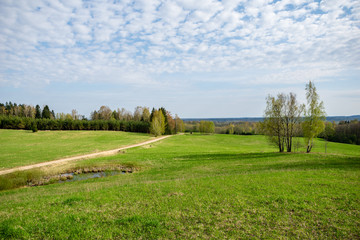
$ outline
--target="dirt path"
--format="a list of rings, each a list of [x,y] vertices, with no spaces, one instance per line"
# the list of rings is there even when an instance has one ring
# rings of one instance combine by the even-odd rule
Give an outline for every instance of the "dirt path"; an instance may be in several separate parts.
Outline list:
[[[0,175],[2,175],[14,172],[19,171],[27,170],[35,168],[40,167],[56,164],[83,159],[89,158],[93,158],[97,157],[104,156],[114,155],[120,151],[127,149],[141,146],[156,142],[162,140],[171,136],[172,135],[167,135],[143,142],[126,146],[120,148],[94,153],[77,156],[60,159],[57,160],[40,163],[25,166],[17,167],[5,170],[0,171]]]

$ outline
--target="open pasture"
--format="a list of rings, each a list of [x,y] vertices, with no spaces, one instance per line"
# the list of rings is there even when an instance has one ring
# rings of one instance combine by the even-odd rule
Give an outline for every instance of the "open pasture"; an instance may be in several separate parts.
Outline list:
[[[324,154],[324,142],[318,140],[313,153],[277,153],[275,148],[267,144],[265,136],[198,135],[178,135],[150,145],[127,150],[124,154],[69,163],[68,168],[79,166],[118,164],[139,166],[140,170],[134,173],[76,182],[10,190],[0,192],[0,235],[4,238],[78,239],[89,238],[124,238],[129,239],[140,238],[147,239],[162,238],[197,239],[218,238],[276,238],[355,239],[360,237],[360,146],[329,143],[327,150],[329,154]]]
[[[0,129],[0,169],[10,168],[20,166],[28,165],[41,162],[49,161],[61,158],[112,149],[140,142],[145,141],[151,138],[149,135],[145,134],[122,132],[100,131],[41,131],[34,133],[32,131],[18,130],[10,130]]]

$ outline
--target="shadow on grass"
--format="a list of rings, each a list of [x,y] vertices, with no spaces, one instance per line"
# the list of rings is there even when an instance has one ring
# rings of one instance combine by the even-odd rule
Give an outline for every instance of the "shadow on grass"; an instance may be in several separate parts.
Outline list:
[[[248,171],[255,170],[255,171],[262,170],[287,170],[326,169],[360,170],[360,157],[318,154],[294,153],[250,153],[228,154],[220,154],[207,154],[183,155],[180,159],[184,162],[188,161],[194,163],[198,162],[199,165],[206,164],[216,164],[226,162],[227,168],[235,167],[241,167]]]
[[[211,153],[207,154],[201,154],[183,155],[178,158],[185,160],[183,161],[199,161],[203,160],[214,161],[223,161],[230,160],[228,161],[237,160],[255,159],[272,158],[276,157],[279,158],[287,157],[290,155],[295,155],[297,154],[279,153],[240,153],[236,154],[218,153]]]

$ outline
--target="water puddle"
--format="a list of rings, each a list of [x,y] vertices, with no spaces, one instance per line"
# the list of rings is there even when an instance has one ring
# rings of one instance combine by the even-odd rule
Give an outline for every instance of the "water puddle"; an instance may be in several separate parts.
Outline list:
[[[104,177],[117,175],[126,173],[126,171],[123,171],[114,170],[110,171],[93,172],[77,174],[73,173],[69,173],[61,174],[58,183],[70,182],[77,181],[85,180],[95,178],[100,178]]]

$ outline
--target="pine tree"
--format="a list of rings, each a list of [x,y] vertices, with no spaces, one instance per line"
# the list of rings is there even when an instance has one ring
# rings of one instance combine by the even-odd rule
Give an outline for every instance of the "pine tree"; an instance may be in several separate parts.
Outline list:
[[[49,119],[51,118],[51,113],[49,108],[48,105],[45,105],[45,106],[42,112],[42,118]]]
[[[150,116],[150,122],[152,122],[155,110],[155,109],[153,106]]]
[[[35,117],[36,119],[40,119],[41,117],[41,110],[39,105],[36,105],[36,110]]]

